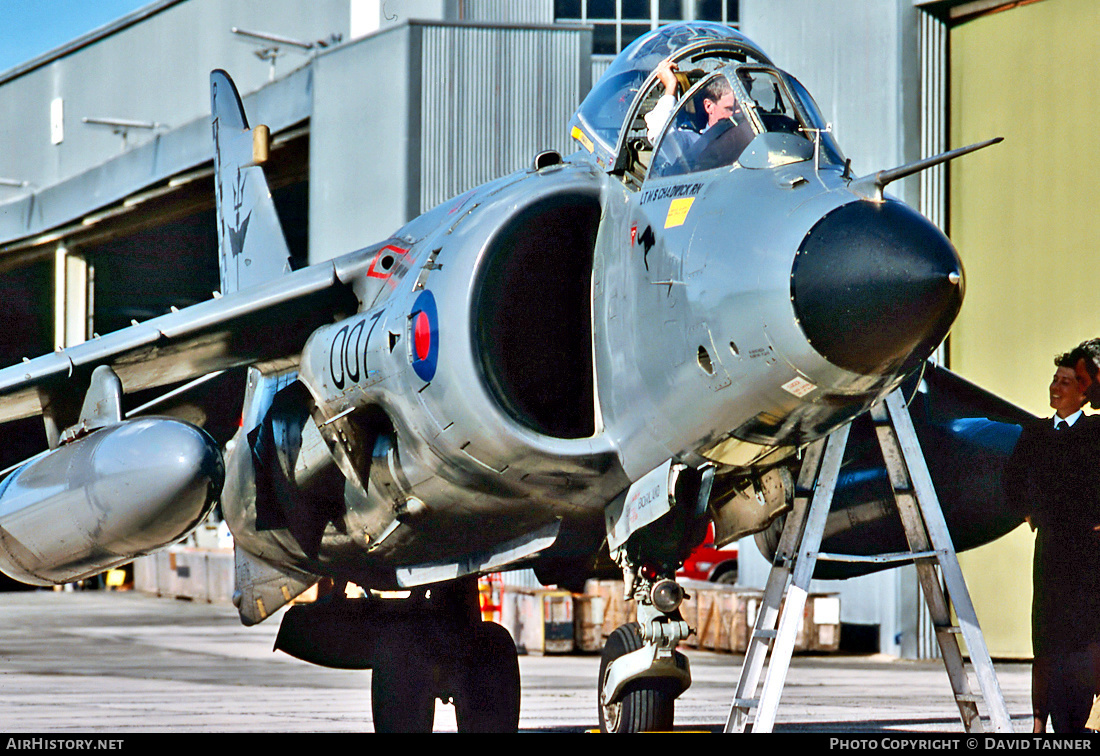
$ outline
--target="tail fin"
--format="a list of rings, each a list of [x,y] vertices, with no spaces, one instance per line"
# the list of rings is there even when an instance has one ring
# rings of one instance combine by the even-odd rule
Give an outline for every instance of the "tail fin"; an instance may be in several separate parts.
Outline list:
[[[259,126],[254,130],[249,129],[241,100],[233,81],[225,71],[216,70],[211,73],[211,104],[215,170],[215,190],[222,294],[226,294],[279,277],[290,270],[290,254],[261,165],[267,158],[267,126]]]

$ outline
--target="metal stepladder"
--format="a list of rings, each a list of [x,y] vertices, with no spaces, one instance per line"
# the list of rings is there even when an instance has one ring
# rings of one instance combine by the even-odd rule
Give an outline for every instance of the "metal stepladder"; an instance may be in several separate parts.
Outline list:
[[[808,446],[796,487],[794,506],[785,524],[746,653],[725,732],[743,732],[750,727],[750,712],[757,712],[751,726],[753,732],[771,732],[817,559],[857,562],[914,562],[965,730],[970,733],[983,731],[976,703],[984,697],[994,732],[1012,733],[1012,724],[978,622],[904,397],[898,389],[870,410],[910,551],[869,557],[821,554],[819,550],[850,428],[849,424]],[[972,695],[956,634],[963,633],[982,695]],[[950,612],[936,569],[938,564],[960,624],[953,627]],[[767,670],[758,698],[756,694],[766,662]]]

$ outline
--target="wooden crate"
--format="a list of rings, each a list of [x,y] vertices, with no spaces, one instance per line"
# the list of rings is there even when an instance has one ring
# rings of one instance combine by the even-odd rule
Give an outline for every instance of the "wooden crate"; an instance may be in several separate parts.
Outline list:
[[[586,585],[585,595],[599,597],[603,603],[603,621],[599,633],[601,641],[600,648],[602,648],[603,642],[617,627],[628,622],[635,621],[637,617],[635,602],[625,600],[623,595],[624,585],[622,581],[612,580],[589,580]]]
[[[685,619],[696,632],[685,645],[716,651],[730,651],[739,653],[744,651],[752,628],[748,621],[750,601],[758,601],[761,592],[753,589],[747,589],[716,583],[682,580],[682,584],[692,598],[687,611],[682,610]]]
[[[838,593],[817,593],[808,595],[796,636],[794,652],[832,652],[839,650],[840,630],[840,598]],[[760,600],[758,596],[748,604],[748,631],[750,635],[755,622]]]
[[[681,606],[681,615],[695,631],[682,645],[688,647],[723,652],[742,653],[746,652],[764,591],[701,581],[680,580],[688,595]],[[578,623],[577,632],[577,648],[586,651],[597,651],[611,632],[618,626],[636,619],[636,604],[623,600],[623,583],[619,581],[589,581],[584,595],[576,597]],[[795,639],[794,652],[835,652],[839,646],[839,594],[810,594],[807,600]]]
[[[502,593],[501,623],[511,634],[521,652],[534,653],[571,653],[575,647],[575,625],[573,596],[569,591],[513,588],[506,587]]]

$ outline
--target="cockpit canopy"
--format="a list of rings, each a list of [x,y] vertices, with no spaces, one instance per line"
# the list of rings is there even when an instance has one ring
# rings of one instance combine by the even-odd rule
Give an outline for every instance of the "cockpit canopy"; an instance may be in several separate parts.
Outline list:
[[[706,22],[696,22],[664,26],[637,39],[617,56],[582,103],[571,123],[571,127],[580,126],[607,157],[613,156],[624,121],[639,91],[661,61],[670,57],[677,61],[690,56],[694,59],[716,58],[718,62],[752,59],[764,63],[771,63],[761,50],[737,30],[721,24]]]
[[[571,122],[571,134],[605,170],[624,174],[624,180],[637,185],[647,178],[670,176],[734,164],[768,167],[815,157],[821,162],[842,165],[844,160],[808,91],[791,76],[774,68],[767,56],[740,32],[721,24],[698,22],[665,26],[637,39],[616,58],[578,109]],[[644,120],[665,92],[654,71],[665,58],[678,64],[678,99],[671,116],[655,135]],[[722,100],[728,120],[708,125],[705,101],[732,91],[733,101]]]

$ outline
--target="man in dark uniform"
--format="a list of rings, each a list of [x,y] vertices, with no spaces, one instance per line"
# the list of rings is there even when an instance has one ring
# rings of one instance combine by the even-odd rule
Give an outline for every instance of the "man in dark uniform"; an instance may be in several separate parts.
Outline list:
[[[1077,376],[1078,355],[1073,351],[1055,359],[1056,371],[1048,392],[1055,416],[1026,424],[1004,474],[1009,500],[1017,503],[1037,533],[1033,569],[1032,639],[1034,658],[1032,680],[1033,732],[1044,732],[1048,715],[1056,732],[1083,732],[1095,688],[1092,655],[1100,646],[1100,447],[1100,418],[1082,415],[1086,386]]]
[[[1075,368],[1079,382],[1085,385],[1085,393],[1092,409],[1100,409],[1100,338],[1093,338],[1080,343],[1070,354],[1076,359]],[[1092,653],[1094,696],[1100,696],[1100,643],[1092,645]],[[1094,703],[1088,727],[1093,730],[1100,730],[1100,697]]]

